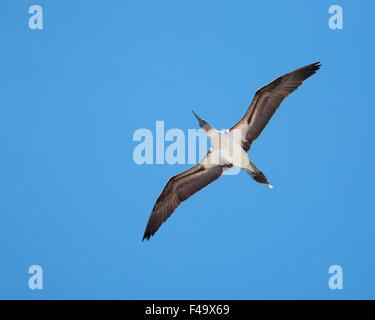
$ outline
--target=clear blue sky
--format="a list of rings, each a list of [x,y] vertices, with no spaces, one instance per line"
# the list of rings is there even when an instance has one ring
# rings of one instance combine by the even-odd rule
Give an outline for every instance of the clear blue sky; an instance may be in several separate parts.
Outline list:
[[[0,6],[1,71],[0,76],[0,298],[45,299],[190,299],[375,298],[374,217],[374,80],[374,2],[345,1],[97,1],[2,0]],[[246,173],[221,178],[181,205],[151,241],[142,243],[141,239],[152,207],[169,177],[186,169],[191,165],[136,165],[133,160],[133,132],[142,127],[155,132],[155,120],[164,120],[166,129],[177,128],[184,130],[197,127],[191,108],[218,128],[229,128],[244,114],[256,90],[280,75],[319,60],[323,62],[323,68],[286,99],[250,152],[252,159],[266,174],[275,188],[271,190],[252,181]],[[343,267],[345,289],[333,291],[328,288],[328,268],[335,263]],[[44,30],[28,29],[28,7],[34,4],[42,5],[44,12]],[[344,29],[332,31],[328,26],[328,7],[340,3],[344,12]],[[28,289],[28,267],[34,264],[42,266],[44,273],[44,290]]]

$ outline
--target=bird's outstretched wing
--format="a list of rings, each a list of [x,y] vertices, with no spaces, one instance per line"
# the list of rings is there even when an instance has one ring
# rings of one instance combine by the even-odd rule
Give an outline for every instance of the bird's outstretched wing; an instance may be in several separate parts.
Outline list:
[[[274,113],[286,97],[301,85],[303,81],[315,73],[321,66],[320,61],[283,75],[257,91],[244,117],[229,130],[239,129],[240,131],[242,146],[248,152],[252,143],[260,134]]]
[[[167,220],[179,205],[181,203],[206,186],[221,176],[224,170],[229,168],[233,165],[222,163],[214,164],[212,153],[210,150],[203,159],[195,166],[177,175],[170,178],[156,202],[150,216],[142,241],[145,239],[149,240],[149,238],[155,234],[163,223]]]

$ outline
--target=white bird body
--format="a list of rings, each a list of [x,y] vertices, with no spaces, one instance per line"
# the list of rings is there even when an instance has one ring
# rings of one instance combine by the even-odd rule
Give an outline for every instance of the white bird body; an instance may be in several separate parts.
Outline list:
[[[255,168],[253,168],[247,152],[243,148],[241,144],[241,135],[237,134],[237,135],[232,132],[228,130],[224,131],[220,131],[213,128],[210,128],[206,133],[211,142],[211,151],[212,155],[210,159],[212,159],[213,164],[218,165],[227,163],[245,170],[249,170],[255,173]]]

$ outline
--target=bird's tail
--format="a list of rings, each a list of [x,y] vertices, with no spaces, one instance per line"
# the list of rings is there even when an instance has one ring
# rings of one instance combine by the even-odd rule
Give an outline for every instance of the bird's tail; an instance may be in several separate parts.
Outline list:
[[[273,188],[273,187],[269,182],[266,177],[259,169],[254,166],[256,169],[253,171],[249,169],[242,169],[251,176],[256,182],[267,185],[268,187]]]

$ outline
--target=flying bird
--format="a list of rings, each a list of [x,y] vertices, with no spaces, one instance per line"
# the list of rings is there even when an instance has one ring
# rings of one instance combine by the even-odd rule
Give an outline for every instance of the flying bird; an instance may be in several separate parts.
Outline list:
[[[193,110],[193,115],[197,118],[199,125],[204,131],[210,140],[211,146],[205,157],[197,164],[191,168],[177,175],[170,178],[156,202],[150,215],[142,241],[145,239],[149,240],[158,230],[162,224],[166,221],[180,204],[218,178],[227,170],[234,166],[241,168],[257,182],[272,187],[265,175],[249,158],[248,152],[252,144],[258,137],[274,113],[286,97],[300,86],[304,80],[313,75],[321,66],[320,61],[283,75],[257,91],[247,111],[241,120],[228,130],[222,131],[217,130],[205,120],[201,119]]]

